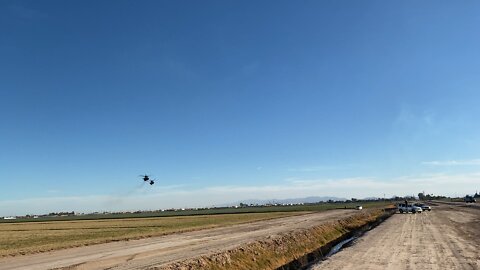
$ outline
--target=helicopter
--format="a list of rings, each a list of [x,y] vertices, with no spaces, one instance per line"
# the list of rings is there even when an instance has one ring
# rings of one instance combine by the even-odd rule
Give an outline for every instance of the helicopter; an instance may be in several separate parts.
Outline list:
[[[140,175],[138,176],[142,178],[144,182],[149,182],[150,185],[153,185],[155,182],[155,180],[151,178],[152,177],[146,174],[142,175]]]

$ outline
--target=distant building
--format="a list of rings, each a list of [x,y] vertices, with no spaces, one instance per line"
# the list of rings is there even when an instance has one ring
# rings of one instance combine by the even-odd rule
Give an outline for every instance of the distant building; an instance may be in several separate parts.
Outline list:
[[[4,220],[14,220],[17,218],[13,216],[9,216],[11,217],[4,217]]]

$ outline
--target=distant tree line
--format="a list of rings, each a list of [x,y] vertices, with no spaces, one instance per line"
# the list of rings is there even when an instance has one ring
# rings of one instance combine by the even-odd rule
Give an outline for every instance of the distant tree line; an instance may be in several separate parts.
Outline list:
[[[48,216],[74,216],[75,214],[75,212],[73,211],[71,212],[52,212],[47,215]]]
[[[422,192],[417,194],[419,195],[418,196],[419,200],[436,200],[443,199],[448,198],[444,196],[440,196],[438,195],[436,196],[432,194],[425,194]]]

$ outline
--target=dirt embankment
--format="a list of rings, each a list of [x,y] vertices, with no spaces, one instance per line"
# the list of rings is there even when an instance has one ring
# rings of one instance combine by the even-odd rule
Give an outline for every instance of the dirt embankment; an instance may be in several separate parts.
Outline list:
[[[146,269],[153,270],[173,270],[196,269],[209,269],[213,270],[222,269],[277,269],[288,264],[292,265],[292,261],[299,265],[307,263],[308,259],[306,255],[314,253],[322,247],[347,234],[379,219],[391,214],[382,210],[368,210],[349,217],[325,223],[314,227],[297,230],[290,232],[270,236],[265,239],[249,243],[233,249],[211,255],[198,257],[184,261],[161,266],[152,266]]]

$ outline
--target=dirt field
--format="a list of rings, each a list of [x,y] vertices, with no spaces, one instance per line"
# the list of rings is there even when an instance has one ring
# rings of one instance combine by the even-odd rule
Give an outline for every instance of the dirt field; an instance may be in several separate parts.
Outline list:
[[[397,214],[362,237],[353,245],[334,255],[325,261],[312,268],[316,270],[329,269],[420,269],[480,269],[480,209],[478,205],[468,205],[461,203],[438,203],[432,211],[419,214]]]
[[[307,228],[324,222],[349,216],[355,214],[356,210],[334,210],[298,216],[288,217],[226,227],[177,234],[138,240],[123,241],[69,249],[39,254],[0,259],[0,269],[4,270],[15,269],[31,269],[29,270],[58,268],[75,269],[143,269],[193,257],[213,253],[232,248],[259,238],[300,228]]]
[[[302,213],[257,213],[226,215],[212,215],[146,218],[113,219],[97,220],[63,221],[29,222],[15,223],[0,223],[0,257],[23,254],[31,254],[46,251],[116,241],[137,239],[189,231],[233,225],[301,214]]]

